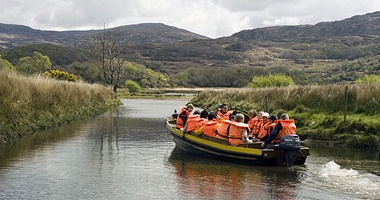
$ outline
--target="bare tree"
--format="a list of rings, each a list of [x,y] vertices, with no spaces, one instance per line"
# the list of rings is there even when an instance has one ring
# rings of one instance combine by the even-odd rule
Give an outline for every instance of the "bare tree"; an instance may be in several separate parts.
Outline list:
[[[123,45],[117,40],[119,39],[117,30],[112,31],[108,31],[104,28],[102,32],[91,38],[90,48],[90,54],[92,55],[93,59],[99,67],[101,71],[103,80],[108,84],[112,86],[115,93],[117,92],[117,88],[119,88],[121,82],[124,80],[128,73],[126,65],[126,61],[122,57],[122,49]]]

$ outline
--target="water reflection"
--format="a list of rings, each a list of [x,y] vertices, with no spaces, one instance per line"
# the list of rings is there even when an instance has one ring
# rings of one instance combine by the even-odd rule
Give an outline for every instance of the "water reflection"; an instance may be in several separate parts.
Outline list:
[[[121,107],[90,120],[55,128],[37,133],[12,144],[2,145],[0,151],[0,199],[195,199],[379,199],[380,193],[380,165],[377,152],[365,150],[330,148],[322,146],[311,146],[311,155],[304,166],[284,167],[267,167],[243,165],[188,153],[177,149],[164,128],[164,118],[187,102],[172,100],[135,100],[125,99]]]
[[[297,189],[302,182],[305,176],[299,169],[291,168],[267,167],[241,165],[215,159],[202,157],[201,156],[186,152],[176,147],[172,152],[169,158],[170,163],[175,167],[175,173],[177,177],[178,187],[178,193],[186,198],[195,199],[284,199],[293,199],[297,197]]]

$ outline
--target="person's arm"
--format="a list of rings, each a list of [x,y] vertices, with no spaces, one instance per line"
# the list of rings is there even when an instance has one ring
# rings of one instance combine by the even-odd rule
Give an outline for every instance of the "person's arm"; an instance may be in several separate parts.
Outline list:
[[[186,122],[185,125],[182,131],[184,133],[188,132],[187,131],[187,128],[188,126]]]
[[[282,128],[282,127],[281,123],[277,123],[273,130],[272,130],[270,134],[264,142],[263,144],[266,145],[272,142],[272,141],[277,135]]]
[[[249,129],[244,129],[244,131],[242,133],[242,140],[243,142],[247,142],[248,140],[248,135],[247,130]]]

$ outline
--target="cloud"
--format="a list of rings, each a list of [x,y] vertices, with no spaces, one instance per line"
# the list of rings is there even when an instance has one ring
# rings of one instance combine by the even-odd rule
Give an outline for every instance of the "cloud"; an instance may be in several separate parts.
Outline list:
[[[213,38],[227,36],[242,30],[277,25],[288,25],[315,24],[319,22],[342,20],[352,16],[376,11],[380,11],[380,0],[331,0],[327,1],[313,0],[201,0],[126,0],[82,0],[78,1],[68,0],[42,0],[36,1],[14,0],[3,0],[0,15],[0,22],[5,23],[26,25],[34,28],[46,30],[72,30],[101,29],[105,25],[109,27],[150,22],[157,23],[162,23],[184,29]]]

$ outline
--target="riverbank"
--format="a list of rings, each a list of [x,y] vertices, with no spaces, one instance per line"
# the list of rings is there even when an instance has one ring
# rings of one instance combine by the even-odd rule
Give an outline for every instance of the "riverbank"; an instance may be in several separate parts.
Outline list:
[[[47,78],[40,76],[24,76],[14,73],[0,71],[0,144],[16,140],[25,135],[31,134],[37,130],[46,129],[51,127],[84,119],[98,115],[108,110],[121,104],[120,100],[116,96],[109,88],[96,84],[89,84],[81,82],[70,82]]]
[[[279,116],[283,113],[288,113],[290,118],[294,119],[297,126],[297,131],[302,140],[310,139],[312,140],[325,141],[332,145],[344,146],[358,148],[379,149],[380,123],[375,116],[380,113],[380,85],[352,85],[348,86],[338,85],[314,86],[302,86],[263,88],[226,89],[221,91],[210,90],[201,92],[189,101],[194,105],[209,110],[215,110],[218,103],[227,103],[230,108],[238,108],[247,111],[251,109],[258,111],[265,111],[273,115]]]

